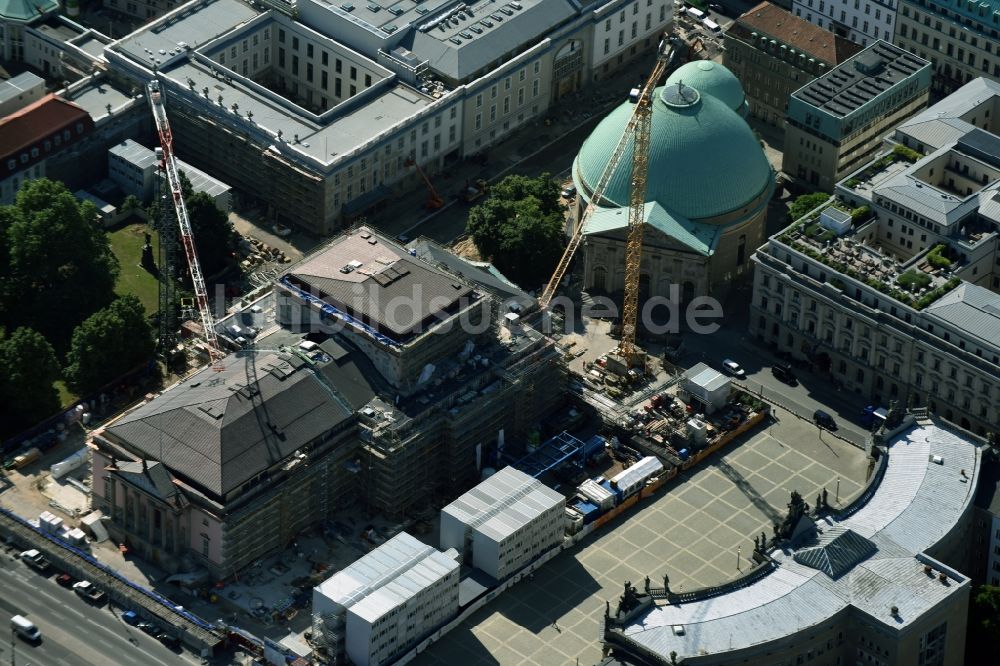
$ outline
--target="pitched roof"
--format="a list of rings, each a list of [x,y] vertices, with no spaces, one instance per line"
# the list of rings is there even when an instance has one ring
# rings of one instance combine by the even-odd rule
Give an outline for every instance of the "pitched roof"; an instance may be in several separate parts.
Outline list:
[[[861,46],[835,35],[831,32],[809,22],[765,0],[746,12],[735,21],[732,29],[744,34],[753,31],[787,45],[831,67],[836,65],[862,50]]]
[[[820,536],[816,546],[798,549],[793,554],[794,561],[824,572],[832,578],[838,578],[849,571],[858,563],[873,555],[878,550],[874,543],[849,529],[837,526],[832,528]]]
[[[709,256],[714,253],[721,231],[725,228],[720,226],[695,222],[676,214],[672,214],[657,202],[647,202],[644,207],[645,224],[699,254]],[[584,231],[585,235],[593,235],[626,229],[628,225],[628,208],[598,208],[588,220]]]
[[[106,434],[149,459],[160,460],[176,475],[220,497],[269,467],[290,456],[302,446],[329,432],[348,419],[359,405],[347,402],[334,387],[340,364],[320,351],[310,364],[295,354],[247,350],[228,356],[221,372],[204,369],[125,416],[107,429]]]
[[[988,289],[969,283],[963,283],[947,294],[946,294],[925,309],[926,313],[933,316],[943,323],[948,323],[959,328],[994,348],[1000,347],[1000,295]]]
[[[57,97],[52,93],[42,98],[0,120],[0,159],[16,153],[74,122],[82,121],[89,125],[92,121],[86,111],[72,103]]]

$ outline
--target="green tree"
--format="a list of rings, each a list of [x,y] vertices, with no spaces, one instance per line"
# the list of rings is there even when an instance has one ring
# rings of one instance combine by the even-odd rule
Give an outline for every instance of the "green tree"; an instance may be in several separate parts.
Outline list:
[[[114,288],[119,269],[117,260],[111,250],[107,235],[99,225],[96,208],[89,202],[80,202],[60,183],[45,179],[27,181],[19,191],[14,205],[0,208],[0,228],[4,250],[0,256],[0,275],[5,286],[0,294],[0,322],[11,328],[27,326],[36,330],[49,340],[58,352],[67,348],[71,330],[94,311],[108,304],[114,297]]]
[[[988,585],[983,585],[974,589],[973,593],[970,598],[970,605],[968,621],[968,631],[967,654],[987,654],[989,650],[994,650],[997,643],[1000,639],[1000,587]]]
[[[185,173],[181,170],[180,177],[182,190],[202,271],[207,277],[227,267],[235,261],[234,253],[237,246],[238,236],[226,213],[217,207],[213,199],[205,192],[195,192]],[[179,266],[186,266],[186,259],[181,255]],[[179,251],[183,252],[183,248],[178,247]]]
[[[466,229],[481,255],[491,261],[510,278],[526,288],[531,289],[548,279],[565,246],[564,226],[565,222],[558,184],[554,182],[548,173],[537,178],[515,175],[507,177],[493,187],[489,197],[470,211]]]
[[[0,411],[6,415],[0,422],[0,436],[9,436],[57,412],[60,407],[58,392],[53,385],[60,375],[60,369],[57,357],[52,347],[41,334],[29,328],[17,328],[9,337],[0,328]]]
[[[819,192],[798,196],[792,203],[789,208],[788,219],[790,223],[798,220],[811,211],[822,204],[830,198],[829,194]]]
[[[64,374],[68,387],[81,394],[92,392],[152,357],[155,347],[152,331],[139,298],[131,294],[116,299],[107,307],[94,313],[79,325],[73,332],[71,345]]]

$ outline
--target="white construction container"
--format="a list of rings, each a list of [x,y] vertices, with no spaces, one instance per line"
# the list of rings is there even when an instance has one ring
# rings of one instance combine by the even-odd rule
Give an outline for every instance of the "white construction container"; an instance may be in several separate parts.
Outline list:
[[[657,457],[649,456],[643,458],[627,469],[614,476],[611,480],[612,487],[618,489],[623,499],[628,497],[639,491],[648,480],[663,472],[663,465]]]
[[[53,479],[58,479],[83,465],[87,462],[89,452],[87,448],[83,447],[65,459],[52,465],[50,471]]]
[[[579,493],[601,509],[606,510],[614,506],[615,500],[615,495],[606,488],[600,485],[591,479],[587,479],[578,488]]]

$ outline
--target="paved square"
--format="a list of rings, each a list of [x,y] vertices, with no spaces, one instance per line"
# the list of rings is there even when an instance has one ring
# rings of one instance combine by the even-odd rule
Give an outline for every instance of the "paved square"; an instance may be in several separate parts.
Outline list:
[[[772,523],[783,518],[791,490],[798,490],[811,505],[825,486],[831,503],[847,504],[864,485],[867,465],[863,451],[827,434],[819,436],[815,426],[778,409],[779,421],[753,432],[664,486],[656,497],[646,500],[573,548],[555,557],[534,577],[505,592],[413,661],[419,666],[465,664],[498,664],[502,666],[549,666],[557,664],[598,663],[601,649],[599,629],[606,599],[615,604],[626,579],[640,587],[646,575],[658,582],[668,573],[672,589],[682,591],[718,584],[737,575],[737,548],[741,548],[740,565],[744,571],[754,536],[763,531],[770,536]]]

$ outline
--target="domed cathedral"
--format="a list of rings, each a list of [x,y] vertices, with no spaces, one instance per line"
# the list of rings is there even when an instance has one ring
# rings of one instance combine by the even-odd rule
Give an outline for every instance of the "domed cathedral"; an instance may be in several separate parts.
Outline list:
[[[671,285],[675,284],[682,299],[711,294],[720,297],[737,277],[748,271],[750,254],[763,243],[766,209],[775,187],[775,175],[757,138],[744,119],[749,105],[741,85],[729,69],[710,61],[692,61],[674,71],[663,86],[654,91],[640,289],[640,299],[656,296],[671,297]],[[583,234],[584,288],[592,293],[614,293],[624,291],[624,265],[633,144],[631,137],[625,152]],[[578,220],[632,115],[633,103],[626,101],[602,120],[583,145],[573,164],[572,177],[580,195],[575,206]]]

